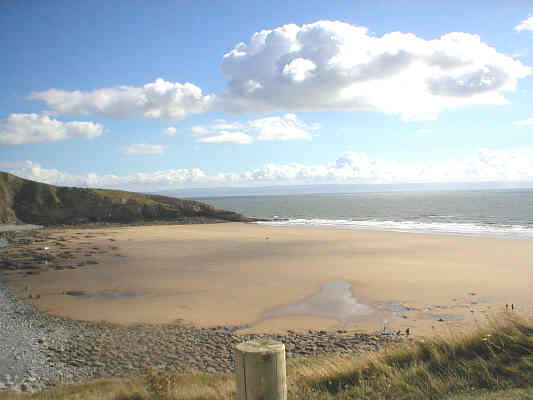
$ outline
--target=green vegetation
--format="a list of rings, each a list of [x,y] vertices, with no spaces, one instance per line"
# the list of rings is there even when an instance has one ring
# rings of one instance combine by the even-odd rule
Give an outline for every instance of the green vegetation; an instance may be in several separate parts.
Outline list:
[[[474,333],[462,336],[444,337],[403,344],[393,348],[360,356],[341,356],[311,359],[296,359],[288,362],[289,399],[436,399],[459,400],[500,399],[533,399],[533,322],[514,315],[504,315],[501,321],[492,321],[488,327],[480,328]],[[52,400],[75,399],[143,400],[160,399],[226,399],[235,397],[234,377],[230,375],[192,373],[180,374],[151,370],[145,377],[131,380],[105,379],[86,384],[66,386],[31,395],[8,393],[0,394],[0,399],[48,399]]]
[[[196,201],[179,199],[165,196],[142,194],[116,190],[59,187],[19,178],[8,173],[0,172],[0,223],[15,223],[20,222],[47,225],[98,223],[102,222],[131,223],[146,221],[210,222],[219,221],[247,221],[245,217],[236,213],[216,209],[209,205]]]

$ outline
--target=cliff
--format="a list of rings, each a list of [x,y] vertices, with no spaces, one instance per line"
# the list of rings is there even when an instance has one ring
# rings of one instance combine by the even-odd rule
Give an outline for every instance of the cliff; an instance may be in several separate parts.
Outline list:
[[[249,219],[237,213],[217,209],[210,205],[201,202],[157,195],[152,195],[116,190],[93,189],[55,186],[20,178],[8,173],[0,172],[0,223],[14,223],[19,222],[44,225],[77,224],[96,222],[130,223],[156,221],[197,222],[248,221]]]

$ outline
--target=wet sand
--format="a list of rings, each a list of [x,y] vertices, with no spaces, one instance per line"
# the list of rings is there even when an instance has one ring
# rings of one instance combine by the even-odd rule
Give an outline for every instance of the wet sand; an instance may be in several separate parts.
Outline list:
[[[532,314],[533,296],[530,283],[533,272],[532,240],[428,235],[374,231],[359,231],[296,227],[271,227],[252,224],[229,223],[208,225],[147,226],[82,230],[53,230],[50,235],[63,239],[59,250],[51,243],[50,254],[67,251],[72,254],[68,261],[76,268],[55,262],[54,267],[37,275],[5,273],[6,283],[18,296],[30,291],[33,298],[28,300],[42,311],[75,319],[91,321],[106,321],[123,324],[180,322],[200,327],[227,326],[247,327],[241,333],[313,329],[344,329],[365,331],[410,329],[415,334],[441,332],[453,327],[467,327],[505,311],[505,304],[514,304],[516,311]],[[323,290],[333,283],[340,290],[325,296]],[[81,259],[89,259],[94,263],[77,266]],[[312,308],[323,311],[313,313]]]

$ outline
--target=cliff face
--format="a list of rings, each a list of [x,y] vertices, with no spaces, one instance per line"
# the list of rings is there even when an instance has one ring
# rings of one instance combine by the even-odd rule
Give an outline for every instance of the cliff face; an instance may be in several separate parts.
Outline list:
[[[233,212],[216,209],[212,206],[196,201],[179,199],[165,196],[141,194],[116,190],[92,189],[65,187],[54,186],[20,178],[4,172],[0,172],[0,223],[9,223],[20,222],[45,225],[68,224],[76,224],[92,222],[105,222],[128,223],[159,220],[184,222],[199,220],[206,222],[223,220],[228,221],[249,221],[246,217]]]

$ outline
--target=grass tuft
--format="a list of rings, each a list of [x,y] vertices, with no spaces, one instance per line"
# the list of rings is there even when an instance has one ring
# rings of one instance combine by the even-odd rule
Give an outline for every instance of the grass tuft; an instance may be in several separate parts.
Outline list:
[[[492,391],[533,386],[533,322],[514,315],[505,314],[500,321],[492,320],[488,326],[468,335],[436,338],[417,342],[356,359],[339,360],[337,369],[330,367],[321,371],[320,360],[315,367],[307,366],[308,374],[300,376],[300,381],[294,384],[295,389],[294,398],[300,398],[301,388],[307,388],[306,398],[326,398],[338,396],[345,398],[385,398],[404,399],[441,398],[454,393],[482,390]]]
[[[235,391],[235,382],[233,375],[193,373],[177,374],[157,369],[151,369],[148,373],[145,379],[147,389],[154,399],[163,400],[196,400],[223,399],[231,398]]]

